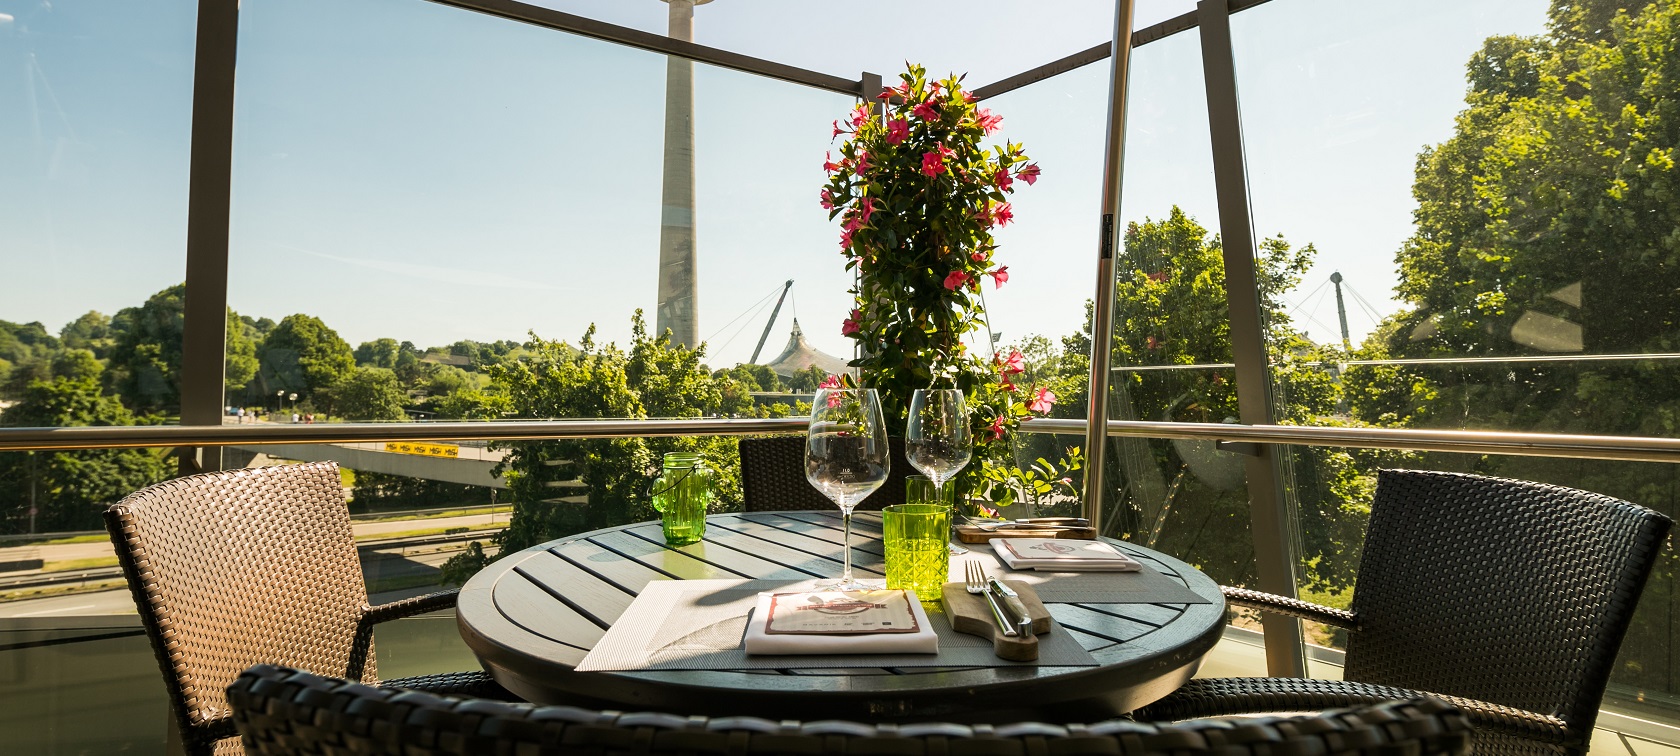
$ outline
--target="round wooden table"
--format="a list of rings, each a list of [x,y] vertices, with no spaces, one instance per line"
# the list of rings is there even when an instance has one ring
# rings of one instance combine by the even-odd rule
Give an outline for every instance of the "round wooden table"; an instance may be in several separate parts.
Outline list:
[[[503,557],[471,579],[460,592],[457,613],[462,637],[500,684],[530,701],[714,716],[747,715],[777,719],[851,719],[869,721],[1099,721],[1154,701],[1185,683],[1221,635],[1226,607],[1219,587],[1205,575],[1177,559],[1123,542],[1115,542],[1129,554],[1209,600],[1208,604],[1048,604],[1059,625],[1096,658],[1098,667],[931,667],[698,671],[576,672],[572,670],[649,581],[665,579],[803,579],[835,577],[841,570],[841,522],[837,511],[744,513],[711,516],[704,541],[680,548],[665,547],[659,523],[640,523],[563,538]],[[879,514],[859,511],[853,518],[854,568],[863,579],[879,578],[883,569]]]

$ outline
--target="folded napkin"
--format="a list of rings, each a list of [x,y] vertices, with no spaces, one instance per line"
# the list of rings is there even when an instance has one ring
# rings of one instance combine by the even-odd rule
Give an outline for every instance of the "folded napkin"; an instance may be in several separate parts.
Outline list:
[[[1130,572],[1142,570],[1142,565],[1108,543],[1092,540],[1035,538],[992,539],[991,544],[995,553],[1013,570],[1036,570],[1056,572],[1116,571]]]
[[[772,593],[760,593],[754,610],[747,624],[744,642],[745,653],[753,655],[910,654],[936,654],[939,650],[938,637],[919,601],[911,594],[908,604],[916,620],[916,632],[886,632],[851,634],[775,633],[768,632],[768,621],[771,615]]]

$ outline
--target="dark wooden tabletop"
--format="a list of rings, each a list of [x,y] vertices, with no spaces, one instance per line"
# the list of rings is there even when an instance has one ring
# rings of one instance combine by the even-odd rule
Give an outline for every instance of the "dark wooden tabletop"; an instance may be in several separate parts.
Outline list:
[[[577,672],[572,670],[649,581],[665,579],[830,579],[841,572],[841,521],[837,511],[726,514],[711,516],[704,541],[677,549],[665,546],[658,522],[633,524],[564,538],[503,557],[469,581],[460,594],[457,617],[463,638],[502,685],[531,701],[715,716],[736,715],[797,719],[1045,721],[1094,721],[1133,709],[1171,692],[1188,679],[1223,631],[1225,603],[1214,581],[1178,559],[1118,541],[1124,551],[1209,600],[1207,604],[1048,604],[1059,625],[1096,658],[1097,667],[868,668],[717,671]],[[881,578],[883,563],[879,514],[859,511],[853,521],[853,567],[862,579]]]

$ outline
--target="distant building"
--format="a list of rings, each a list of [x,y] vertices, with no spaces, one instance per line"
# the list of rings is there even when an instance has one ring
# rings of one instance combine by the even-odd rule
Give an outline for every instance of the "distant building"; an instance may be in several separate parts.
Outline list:
[[[814,365],[826,373],[838,375],[851,372],[852,368],[848,366],[849,359],[832,356],[815,349],[806,340],[795,317],[787,346],[779,355],[767,364],[779,377],[787,378]]]

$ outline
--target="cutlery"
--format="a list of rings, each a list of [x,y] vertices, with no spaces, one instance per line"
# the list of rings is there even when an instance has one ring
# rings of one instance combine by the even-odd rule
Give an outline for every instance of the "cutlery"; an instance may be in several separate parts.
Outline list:
[[[1009,528],[1079,527],[1089,527],[1089,520],[1085,518],[1065,517],[1046,517],[1044,518],[1025,518],[994,523],[986,523],[970,520],[971,524],[982,530],[990,532],[998,529]]]
[[[965,576],[965,590],[972,595],[983,595],[1005,637],[1017,637],[1019,632],[1005,615],[991,592],[987,590],[986,579],[983,568],[978,561],[971,560],[964,562]]]
[[[1002,602],[1014,617],[1019,634],[1029,637],[1034,634],[1032,619],[1025,605],[1014,590],[1008,587],[995,577],[989,577],[987,582],[991,592],[1000,596]]]

